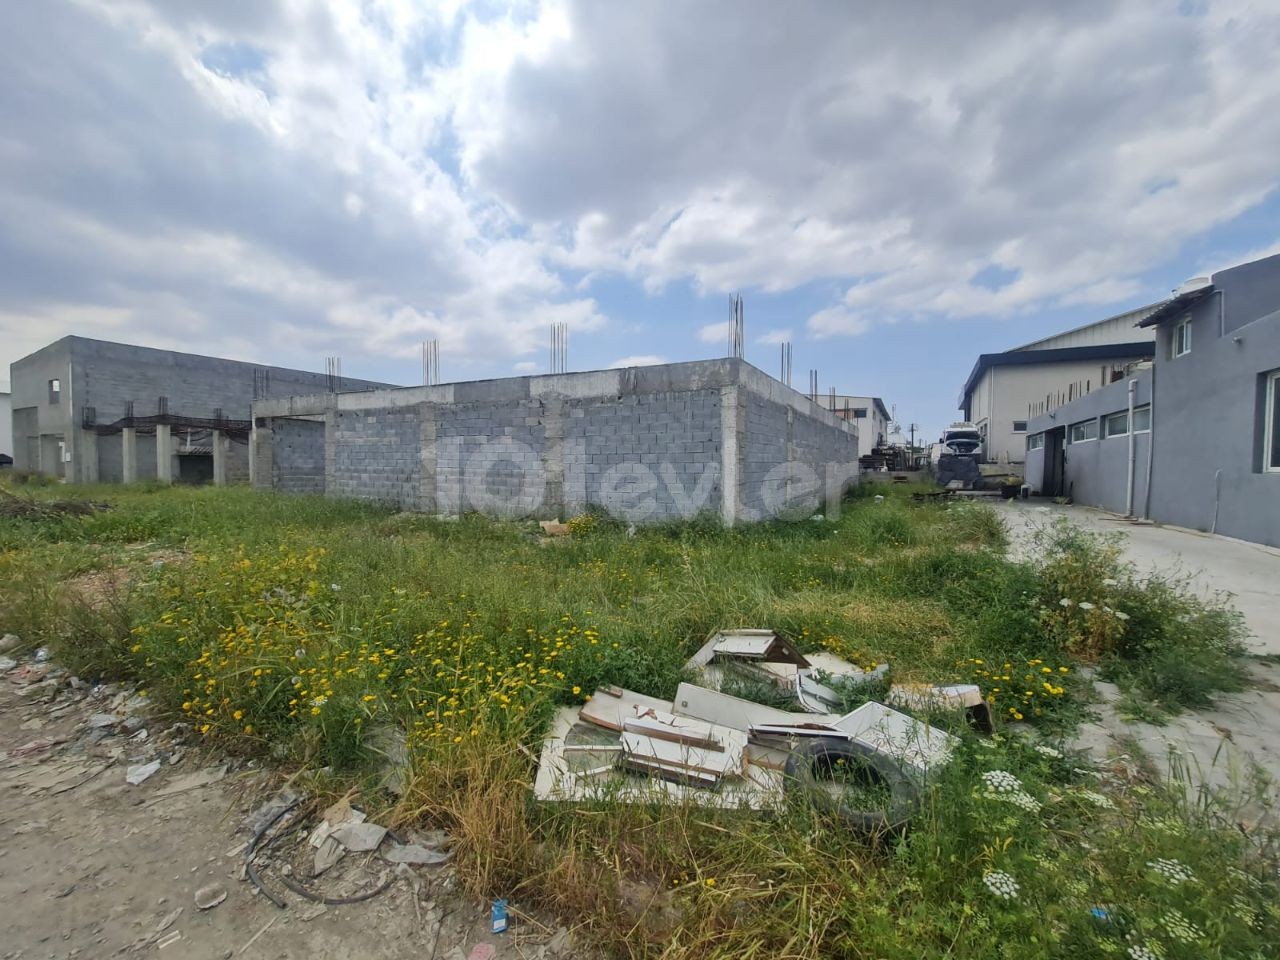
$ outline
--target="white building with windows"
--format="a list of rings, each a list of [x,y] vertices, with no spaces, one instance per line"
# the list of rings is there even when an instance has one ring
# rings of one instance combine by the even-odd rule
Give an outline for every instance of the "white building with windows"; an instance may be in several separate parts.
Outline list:
[[[1000,353],[980,355],[962,391],[959,403],[964,420],[974,423],[984,438],[983,458],[989,462],[1023,463],[1026,446],[1028,421],[1035,416],[1123,378],[1137,364],[1152,359],[1154,346],[1154,332],[1137,326],[1154,309],[1154,305],[1123,313]]]
[[[853,420],[858,427],[859,457],[870,455],[875,448],[891,442],[890,436],[893,425],[893,420],[883,400],[877,397],[842,395],[837,394],[833,400],[829,394],[818,396],[820,406],[830,409],[842,418]]]

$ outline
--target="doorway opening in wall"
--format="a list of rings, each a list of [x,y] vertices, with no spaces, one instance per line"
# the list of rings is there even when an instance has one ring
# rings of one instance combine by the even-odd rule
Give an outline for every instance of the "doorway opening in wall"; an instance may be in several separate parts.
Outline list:
[[[1051,429],[1044,433],[1044,444],[1042,486],[1041,494],[1052,498],[1065,495],[1066,429],[1064,426]]]
[[[206,452],[200,451],[184,452],[178,453],[178,482],[186,484],[205,484],[212,483],[214,475],[212,450]]]

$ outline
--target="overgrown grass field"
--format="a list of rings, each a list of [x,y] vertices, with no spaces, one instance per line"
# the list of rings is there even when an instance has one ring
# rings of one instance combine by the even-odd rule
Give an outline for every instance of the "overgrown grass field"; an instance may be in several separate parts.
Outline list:
[[[1268,839],[1236,830],[1211,803],[1190,803],[1184,791],[1115,776],[1064,752],[1061,739],[1089,708],[1083,665],[1098,665],[1160,711],[1198,705],[1242,682],[1239,617],[1186,596],[1174,583],[1141,579],[1121,562],[1115,544],[1066,527],[1046,531],[1034,562],[1010,562],[996,513],[977,504],[916,504],[892,489],[885,503],[855,497],[839,517],[725,530],[710,522],[628,530],[599,516],[574,518],[571,537],[544,538],[536,524],[402,515],[371,505],[238,489],[60,488],[23,491],[22,496],[91,498],[111,506],[84,516],[0,517],[0,629],[47,646],[83,675],[139,677],[160,706],[184,717],[214,744],[313,770],[315,787],[337,791],[356,780],[381,816],[443,825],[457,837],[459,875],[476,896],[502,896],[561,913],[604,949],[629,957],[1267,957],[1280,929]],[[603,683],[669,698],[684,676],[683,663],[715,628],[770,626],[807,651],[825,648],[865,666],[889,661],[895,680],[977,681],[1001,718],[996,738],[971,737],[927,792],[922,811],[903,838],[866,838],[795,802],[767,815],[672,807],[551,807],[532,800],[530,786],[542,733],[553,706],[581,702]],[[414,761],[411,787],[397,800],[376,791],[376,748],[389,728],[404,729]]]

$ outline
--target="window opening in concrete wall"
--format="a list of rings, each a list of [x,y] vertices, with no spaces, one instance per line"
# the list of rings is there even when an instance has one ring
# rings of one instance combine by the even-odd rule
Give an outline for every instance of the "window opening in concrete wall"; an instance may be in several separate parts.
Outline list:
[[[1025,433],[1027,429],[1027,420],[1014,420],[1012,423],[1012,429],[1014,433]]]
[[[1172,345],[1172,357],[1175,358],[1183,356],[1189,353],[1191,348],[1191,318],[1188,314],[1173,328]]]
[[[60,403],[60,396],[61,388],[60,379],[56,378],[48,380],[48,393],[50,405],[55,405]]]
[[[1268,472],[1280,472],[1280,369],[1270,373],[1267,377],[1265,430],[1264,435],[1264,469]]]
[[[861,419],[866,418],[867,414],[867,408],[853,408],[853,417],[856,419]]]
[[[1135,433],[1149,432],[1151,428],[1151,409],[1150,405],[1145,405],[1134,408],[1134,420],[1133,429]]]
[[[1027,440],[1027,450],[1034,450],[1043,448],[1045,440],[1043,433],[1039,433],[1028,436]]]
[[[1107,415],[1103,421],[1103,434],[1104,438],[1128,435],[1128,410]]]
[[[1072,424],[1069,429],[1069,443],[1076,443],[1096,440],[1098,436],[1098,422],[1095,418]]]

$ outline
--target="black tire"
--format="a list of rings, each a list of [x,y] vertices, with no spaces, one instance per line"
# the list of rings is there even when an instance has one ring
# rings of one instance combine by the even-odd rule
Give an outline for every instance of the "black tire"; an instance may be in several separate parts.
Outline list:
[[[818,808],[838,817],[857,830],[874,834],[902,831],[919,809],[920,800],[919,789],[899,762],[872,747],[842,738],[817,737],[803,740],[789,755],[785,767],[785,789],[789,795],[806,800]],[[833,796],[817,773],[839,761],[851,764],[890,790],[890,801],[884,809],[859,809],[851,806],[847,800]]]

